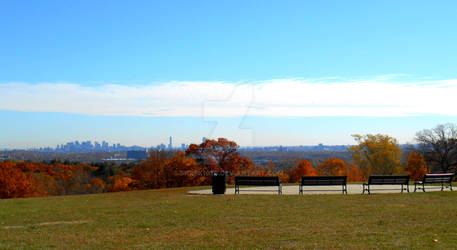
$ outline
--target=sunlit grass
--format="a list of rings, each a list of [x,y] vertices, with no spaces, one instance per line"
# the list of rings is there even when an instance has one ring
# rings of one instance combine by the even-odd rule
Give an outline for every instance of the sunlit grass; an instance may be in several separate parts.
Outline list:
[[[247,248],[414,248],[420,249],[435,248],[454,248],[457,236],[457,215],[457,192],[439,192],[402,194],[350,195],[240,195],[185,195],[189,188],[170,189],[86,195],[20,199],[0,200],[0,248],[109,248],[228,248],[232,247]]]

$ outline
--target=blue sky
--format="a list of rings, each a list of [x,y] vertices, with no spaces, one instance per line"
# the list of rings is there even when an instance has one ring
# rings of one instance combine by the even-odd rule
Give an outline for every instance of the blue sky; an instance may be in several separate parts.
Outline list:
[[[457,20],[455,16],[457,2],[453,1],[415,1],[73,1],[1,1],[0,6],[0,115],[5,122],[0,122],[0,148],[23,148],[41,146],[52,146],[72,140],[103,140],[130,145],[155,145],[166,141],[171,134],[176,144],[198,142],[204,137],[224,136],[237,141],[242,145],[275,145],[346,144],[352,143],[351,133],[385,133],[396,137],[403,143],[411,141],[416,131],[442,123],[457,122],[452,96],[457,90]]]

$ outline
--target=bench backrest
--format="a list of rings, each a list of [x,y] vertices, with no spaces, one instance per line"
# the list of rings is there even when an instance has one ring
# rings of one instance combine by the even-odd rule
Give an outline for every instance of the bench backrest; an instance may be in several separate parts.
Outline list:
[[[235,185],[243,185],[264,186],[279,186],[280,184],[280,180],[278,176],[235,176]]]
[[[346,185],[347,180],[347,176],[302,176],[301,181],[301,185],[305,186],[324,185]]]
[[[455,174],[453,173],[442,173],[440,174],[425,174],[423,181],[425,183],[451,183]]]
[[[368,185],[369,184],[383,185],[396,184],[408,184],[410,176],[411,175],[373,175],[369,177]]]

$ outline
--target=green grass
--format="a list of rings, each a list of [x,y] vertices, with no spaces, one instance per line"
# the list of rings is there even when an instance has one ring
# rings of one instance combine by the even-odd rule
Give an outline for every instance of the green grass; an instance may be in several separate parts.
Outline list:
[[[439,192],[402,194],[352,195],[282,195],[230,195],[208,196],[186,195],[189,188],[170,189],[86,195],[0,200],[0,249],[25,248],[62,248],[69,249],[80,248],[104,249],[108,248],[139,249],[162,248],[353,248],[359,249],[380,248],[455,249],[457,236],[457,192]]]

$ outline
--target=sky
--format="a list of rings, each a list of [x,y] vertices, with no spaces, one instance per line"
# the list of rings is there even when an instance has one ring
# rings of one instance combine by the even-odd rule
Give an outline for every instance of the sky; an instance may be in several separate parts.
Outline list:
[[[456,1],[187,1],[8,1],[0,1],[0,148],[27,148],[56,145],[75,140],[105,141],[127,145],[151,146],[167,142],[170,135],[175,145],[199,143],[202,137],[212,138],[225,137],[243,146],[341,144],[354,144],[352,134],[387,134],[398,139],[400,143],[412,143],[416,132],[446,123],[457,123],[457,43]]]

